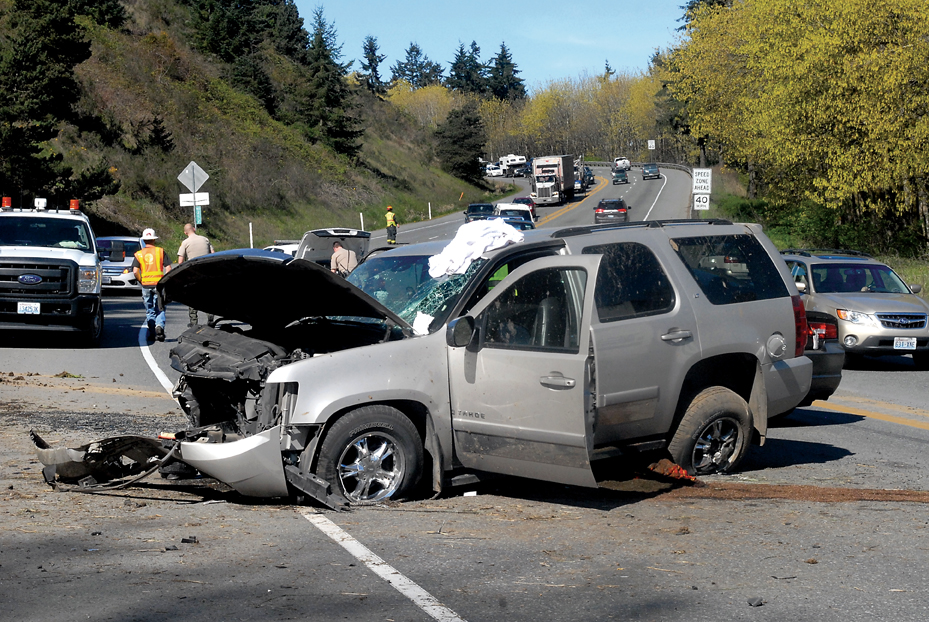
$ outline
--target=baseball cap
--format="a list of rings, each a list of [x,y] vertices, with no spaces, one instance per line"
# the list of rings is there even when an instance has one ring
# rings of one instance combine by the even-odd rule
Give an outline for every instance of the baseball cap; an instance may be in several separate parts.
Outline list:
[[[152,228],[146,228],[142,233],[141,239],[144,241],[156,240],[158,237]]]

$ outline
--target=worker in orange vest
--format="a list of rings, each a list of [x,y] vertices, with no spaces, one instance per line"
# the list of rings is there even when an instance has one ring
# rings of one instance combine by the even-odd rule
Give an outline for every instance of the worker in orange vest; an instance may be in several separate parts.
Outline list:
[[[155,245],[158,238],[153,229],[148,228],[143,231],[141,238],[145,245],[142,249],[135,253],[132,269],[135,276],[142,286],[142,298],[145,306],[149,340],[156,339],[162,343],[165,339],[166,314],[155,287],[163,275],[170,271],[171,266],[167,261],[164,249]]]

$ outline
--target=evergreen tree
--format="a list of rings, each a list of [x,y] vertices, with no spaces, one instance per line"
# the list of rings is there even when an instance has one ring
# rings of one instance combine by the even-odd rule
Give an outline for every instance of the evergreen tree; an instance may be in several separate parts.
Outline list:
[[[480,160],[487,142],[485,128],[481,119],[477,101],[471,98],[460,108],[451,111],[446,120],[436,131],[438,141],[436,152],[440,159],[443,170],[458,178],[474,184],[481,183],[483,173]]]
[[[238,57],[233,63],[230,78],[232,83],[243,91],[252,95],[262,102],[266,110],[270,115],[274,116],[277,108],[277,99],[272,81],[265,70],[258,54]]]
[[[175,147],[175,143],[172,135],[167,129],[161,116],[156,115],[151,122],[151,129],[147,144],[156,147],[165,153],[169,153],[173,151]]]
[[[197,7],[197,20],[198,43],[201,49],[216,56],[226,62],[232,62],[241,57],[254,53],[265,36],[265,29],[256,6],[259,0],[202,0]]]
[[[119,0],[68,0],[75,14],[80,15],[88,15],[98,24],[106,26],[113,29],[120,28],[125,22],[127,18],[125,10]]]
[[[306,64],[307,48],[309,44],[309,35],[304,26],[304,21],[299,15],[298,9],[292,0],[284,0],[279,4],[274,6],[273,17],[269,32],[270,37],[277,52],[301,64]]]
[[[404,80],[408,82],[416,89],[440,83],[442,79],[443,69],[439,64],[432,61],[426,56],[416,42],[412,42],[406,52],[405,61],[399,61],[391,68],[392,74],[392,81]]]
[[[470,93],[481,95],[487,91],[487,68],[480,60],[480,50],[475,41],[471,41],[470,50],[466,50],[464,44],[460,43],[454,59],[451,63],[449,69],[449,75],[446,81],[446,87],[464,93]]]
[[[489,71],[488,80],[488,88],[494,97],[501,100],[509,100],[522,99],[526,97],[525,87],[521,78],[517,77],[518,70],[506,45],[502,42],[499,53],[493,58]]]
[[[354,96],[345,79],[347,66],[338,63],[341,47],[335,45],[335,30],[324,18],[322,8],[318,7],[314,12],[314,24],[313,35],[307,54],[307,66],[309,77],[307,84],[308,97],[304,104],[304,116],[311,138],[321,141],[338,153],[352,157],[356,156],[360,148],[358,141],[363,132],[357,119],[351,115]]]
[[[73,71],[74,66],[90,57],[90,44],[84,39],[85,31],[75,22],[73,9],[69,4],[51,0],[14,0],[8,14],[8,35],[0,51],[0,186],[6,193],[16,189],[29,192],[53,190],[71,175],[71,170],[59,166],[60,156],[41,155],[41,142],[55,136],[59,120],[74,118],[72,104],[78,100],[80,88]]]
[[[363,40],[363,54],[364,60],[360,63],[362,71],[362,78],[366,86],[371,92],[379,95],[386,92],[386,85],[380,76],[379,69],[380,64],[386,59],[386,55],[378,54],[379,48],[376,37],[369,35]]]

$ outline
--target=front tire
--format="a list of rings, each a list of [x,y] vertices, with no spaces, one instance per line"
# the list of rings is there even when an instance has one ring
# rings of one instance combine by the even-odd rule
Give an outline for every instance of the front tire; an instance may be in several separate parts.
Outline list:
[[[320,451],[317,473],[325,480],[335,485],[352,505],[372,504],[387,499],[401,497],[418,483],[423,470],[423,444],[417,429],[409,419],[395,408],[379,405],[363,407],[349,413],[335,423],[326,436]]]
[[[101,298],[97,303],[97,311],[94,316],[87,324],[80,334],[80,341],[82,346],[88,348],[96,348],[100,346],[103,332],[104,322],[103,302]]]
[[[745,456],[749,447],[752,429],[750,412],[744,400],[731,390],[721,387],[710,387],[697,395],[689,405],[668,448],[674,461],[692,475],[702,475],[731,472]]]

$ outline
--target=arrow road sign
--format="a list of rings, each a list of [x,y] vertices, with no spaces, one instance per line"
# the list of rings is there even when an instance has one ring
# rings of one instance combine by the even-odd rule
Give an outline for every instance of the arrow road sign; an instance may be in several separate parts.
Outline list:
[[[196,193],[209,177],[207,173],[192,160],[180,173],[177,178],[180,182],[192,192]]]

